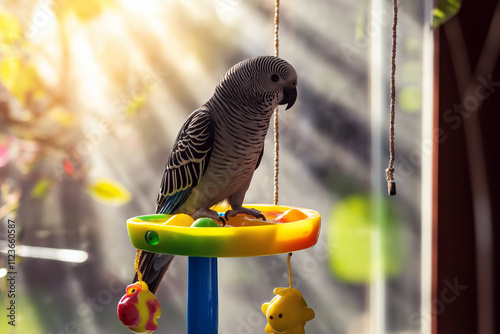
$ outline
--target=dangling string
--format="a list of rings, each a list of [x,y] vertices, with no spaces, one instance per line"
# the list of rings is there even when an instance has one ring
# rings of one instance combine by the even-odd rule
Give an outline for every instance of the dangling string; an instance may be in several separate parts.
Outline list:
[[[273,201],[274,205],[278,205],[278,185],[279,163],[279,131],[278,114],[279,108],[277,107],[274,113],[274,182],[274,188]],[[274,48],[275,56],[279,58],[279,39],[278,35],[279,27],[279,7],[280,3],[279,0],[275,0],[274,31]]]
[[[142,251],[142,250],[137,249],[137,252],[134,263],[134,268],[137,274],[137,275],[139,282],[142,282],[142,274],[139,268],[139,264],[140,258]]]
[[[394,180],[394,166],[395,154],[394,133],[395,111],[396,88],[395,87],[396,58],[397,32],[396,28],[397,24],[398,14],[398,7],[397,0],[393,0],[393,14],[392,37],[391,63],[390,86],[390,132],[389,136],[390,154],[389,166],[386,170],[386,177],[388,184],[388,194],[391,196],[396,194],[396,184]]]
[[[291,266],[291,256],[294,255],[290,252],[287,257],[287,266],[289,274],[289,287],[292,288],[293,288],[293,276]]]
[[[274,33],[274,44],[275,56],[278,57],[279,57],[279,39],[278,35],[279,27],[279,10],[280,2],[279,0],[275,0],[275,6],[274,25],[275,30]]]
[[[274,194],[273,199],[274,205],[278,205],[278,194],[279,188],[278,184],[279,164],[279,131],[278,114],[279,108],[276,108],[274,114],[274,179]],[[279,10],[280,2],[279,0],[275,0],[274,31],[274,46],[275,56],[279,58],[279,34],[278,36],[279,28]],[[287,258],[287,266],[289,274],[289,284],[290,288],[293,288],[293,275],[290,262],[291,257],[293,253],[289,252]]]

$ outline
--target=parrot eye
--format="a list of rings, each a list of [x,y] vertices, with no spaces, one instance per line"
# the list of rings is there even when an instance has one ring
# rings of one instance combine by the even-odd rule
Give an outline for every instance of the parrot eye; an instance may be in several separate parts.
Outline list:
[[[135,287],[134,289],[131,290],[131,293],[135,293],[136,291]]]
[[[284,316],[281,314],[279,314],[279,318],[282,318]]]
[[[278,82],[279,80],[279,76],[276,74],[272,74],[271,76],[271,80],[274,82]]]

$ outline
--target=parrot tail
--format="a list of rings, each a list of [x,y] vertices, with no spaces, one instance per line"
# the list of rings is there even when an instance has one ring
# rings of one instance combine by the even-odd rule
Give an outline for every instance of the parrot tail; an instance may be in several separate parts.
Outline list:
[[[142,278],[144,282],[148,285],[148,289],[154,294],[156,293],[175,255],[153,253],[145,251],[142,251],[140,258],[139,265],[139,269],[142,274]],[[134,282],[138,282],[138,277],[137,272],[134,278]]]

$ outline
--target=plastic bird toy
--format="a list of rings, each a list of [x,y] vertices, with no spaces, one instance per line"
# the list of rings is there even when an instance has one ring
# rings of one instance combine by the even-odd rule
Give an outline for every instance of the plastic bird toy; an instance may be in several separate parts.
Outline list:
[[[304,327],[307,321],[312,320],[315,316],[314,311],[308,307],[301,293],[296,289],[292,287],[287,288],[281,287],[273,289],[273,293],[277,295],[268,303],[263,304],[261,308],[262,311],[266,316],[268,322],[265,328],[265,333],[303,334],[305,333]]]
[[[304,333],[304,324],[315,317],[313,310],[308,308],[300,293],[293,286],[290,262],[291,252],[308,248],[316,244],[319,236],[321,215],[317,212],[309,209],[279,205],[253,204],[247,206],[259,210],[265,217],[266,221],[247,215],[238,215],[227,219],[225,227],[220,222],[206,217],[195,220],[187,214],[155,214],[133,217],[127,220],[127,227],[130,239],[137,252],[134,265],[139,282],[142,276],[139,264],[142,252],[146,251],[154,253],[188,256],[187,285],[187,334],[218,334],[218,283],[217,264],[218,258],[256,256],[289,253],[287,262],[290,278],[290,288],[278,288],[274,290],[279,296],[273,299],[273,305],[264,307],[266,311],[269,307],[272,316],[273,309],[283,309],[285,331],[279,332],[283,326],[272,320],[266,329],[267,333]],[[121,314],[119,305],[118,314],[125,326],[136,326],[137,320],[129,320],[125,311]],[[211,209],[223,217],[229,208],[219,205]],[[285,296],[286,291],[292,292]]]
[[[158,301],[154,295],[149,290],[147,284],[143,281],[139,281],[126,287],[126,294],[121,299],[118,305],[117,310],[118,316],[122,323],[135,333],[151,333],[158,328],[157,318],[161,316],[161,309]]]

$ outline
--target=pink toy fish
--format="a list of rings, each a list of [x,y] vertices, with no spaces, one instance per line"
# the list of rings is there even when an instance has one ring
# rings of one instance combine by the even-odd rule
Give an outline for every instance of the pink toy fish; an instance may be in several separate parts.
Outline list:
[[[129,328],[132,332],[144,334],[152,333],[154,331],[158,328],[157,318],[161,316],[161,309],[159,303],[153,293],[150,292],[146,283],[142,281],[127,286],[125,295],[123,296],[118,304],[117,310],[118,316],[122,323]]]

